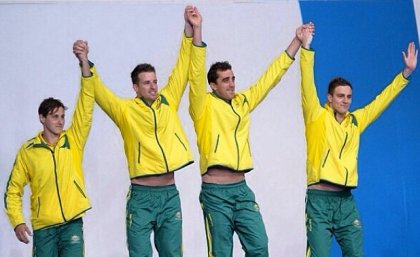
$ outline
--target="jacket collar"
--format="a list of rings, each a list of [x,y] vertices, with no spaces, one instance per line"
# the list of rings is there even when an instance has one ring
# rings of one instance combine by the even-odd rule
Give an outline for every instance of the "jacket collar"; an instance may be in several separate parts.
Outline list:
[[[51,146],[46,142],[45,141],[42,136],[43,131],[41,131],[34,137],[33,146],[34,147],[44,147],[51,148]],[[57,142],[57,146],[58,144],[60,148],[66,148],[70,149],[70,145],[66,131],[63,131],[60,135],[58,140]]]

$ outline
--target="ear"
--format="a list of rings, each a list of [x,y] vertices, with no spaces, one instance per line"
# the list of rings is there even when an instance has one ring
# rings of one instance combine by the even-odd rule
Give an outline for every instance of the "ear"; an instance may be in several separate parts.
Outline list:
[[[133,88],[136,93],[138,93],[139,87],[137,84],[133,84]]]
[[[328,93],[327,96],[328,102],[331,103],[333,98],[333,96],[332,95]]]
[[[217,90],[217,86],[216,83],[211,82],[210,85],[210,86],[213,91]]]
[[[47,119],[41,114],[39,114],[39,119],[41,124],[44,124],[45,123],[45,119]]]

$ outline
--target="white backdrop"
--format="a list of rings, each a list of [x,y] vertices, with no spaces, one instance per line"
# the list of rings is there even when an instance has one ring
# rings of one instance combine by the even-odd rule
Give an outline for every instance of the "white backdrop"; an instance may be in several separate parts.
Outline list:
[[[118,96],[135,97],[129,74],[136,64],[144,62],[152,63],[156,67],[159,85],[164,85],[175,62],[183,28],[183,10],[186,4],[191,2],[198,6],[203,16],[203,37],[208,46],[207,66],[216,61],[228,60],[232,64],[237,80],[237,90],[243,89],[258,79],[273,58],[286,48],[294,35],[295,28],[301,24],[301,19],[298,1],[284,1],[203,1],[91,2],[19,4],[0,4],[0,83],[2,100],[0,104],[0,118],[2,122],[0,136],[0,192],[4,193],[6,183],[17,151],[22,143],[33,136],[42,128],[37,116],[37,109],[42,99],[52,96],[61,99],[69,107],[65,121],[69,124],[79,88],[80,74],[77,61],[72,52],[72,44],[77,39],[89,40],[90,56],[103,80]],[[298,58],[279,84],[253,113],[250,138],[255,167],[247,176],[247,182],[254,191],[261,208],[269,238],[270,256],[304,256],[306,242],[304,222],[305,172],[305,147],[303,123],[300,106]],[[93,207],[84,218],[86,257],[128,257],[125,232],[125,206],[129,180],[121,137],[118,129],[100,108],[96,106],[92,130],[86,146],[84,165],[87,188]],[[198,200],[201,180],[198,169],[198,158],[194,130],[188,112],[188,99],[186,91],[179,112],[195,155],[196,163],[176,173],[176,183],[180,192],[183,211],[184,257],[206,257],[206,242],[202,215]],[[0,214],[0,257],[17,257],[30,256],[32,244],[26,245],[18,242],[3,210]],[[239,242],[235,236],[234,256],[243,256]],[[24,212],[29,224],[28,189],[24,201]]]

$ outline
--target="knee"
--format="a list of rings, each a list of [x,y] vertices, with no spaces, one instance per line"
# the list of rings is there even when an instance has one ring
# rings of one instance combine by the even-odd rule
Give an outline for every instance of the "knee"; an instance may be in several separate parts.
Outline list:
[[[267,257],[269,256],[268,251],[268,239],[265,237],[264,237],[253,244],[247,247],[247,249],[245,249],[246,255],[246,257]]]

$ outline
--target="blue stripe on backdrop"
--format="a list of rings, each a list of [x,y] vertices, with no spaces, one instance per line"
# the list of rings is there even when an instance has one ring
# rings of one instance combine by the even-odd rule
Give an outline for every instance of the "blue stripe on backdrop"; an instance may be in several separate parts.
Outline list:
[[[416,214],[420,212],[419,188],[420,174],[420,125],[418,99],[420,92],[420,72],[416,71],[412,76],[410,84],[382,115],[379,119],[370,126],[362,136],[359,154],[359,188],[354,191],[364,226],[364,247],[366,256],[375,257],[420,256],[420,245],[417,241],[420,236],[420,223]],[[353,86],[353,97],[352,110],[369,103],[383,88],[403,66],[401,51],[405,50],[409,41],[414,41],[418,47],[418,37],[413,1],[366,1],[300,1],[303,22],[313,21],[316,25],[316,36],[312,45],[316,52],[315,68],[316,82],[321,102],[326,99],[326,90],[329,80],[334,76],[340,75],[350,80]],[[332,256],[342,256],[336,244],[332,248]]]

